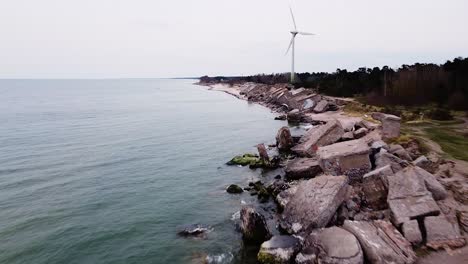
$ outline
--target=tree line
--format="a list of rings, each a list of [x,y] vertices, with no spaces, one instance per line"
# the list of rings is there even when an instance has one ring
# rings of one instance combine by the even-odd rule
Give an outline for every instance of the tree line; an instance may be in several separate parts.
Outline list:
[[[363,67],[353,71],[337,69],[334,73],[319,72],[309,73],[297,73],[295,86],[315,89],[321,93],[333,96],[345,97],[360,96],[370,104],[383,105],[391,104],[408,105],[420,105],[434,103],[456,110],[468,110],[468,58],[456,58],[441,65],[418,63],[411,65],[403,65],[397,69],[393,69],[387,66],[370,68]],[[254,82],[268,84],[288,83],[290,81],[289,72],[279,74],[261,74],[249,76],[227,77],[211,77],[205,76],[200,78],[200,82],[221,82],[233,84],[244,82]]]

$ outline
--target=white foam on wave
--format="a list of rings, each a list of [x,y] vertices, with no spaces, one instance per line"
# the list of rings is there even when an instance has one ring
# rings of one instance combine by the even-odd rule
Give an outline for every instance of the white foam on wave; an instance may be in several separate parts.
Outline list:
[[[218,264],[231,263],[234,257],[232,253],[221,253],[223,254],[215,255],[208,255],[206,258],[207,263],[212,264]]]
[[[240,219],[240,211],[235,212],[231,217],[231,220],[234,221]]]

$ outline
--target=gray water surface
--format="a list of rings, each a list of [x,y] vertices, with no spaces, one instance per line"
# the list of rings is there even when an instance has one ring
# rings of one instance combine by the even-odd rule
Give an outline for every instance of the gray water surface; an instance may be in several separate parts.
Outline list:
[[[230,195],[223,191],[228,184],[237,183],[244,185],[259,174],[246,168],[229,167],[224,164],[234,155],[254,151],[255,144],[273,142],[276,130],[285,123],[273,120],[274,115],[268,109],[239,100],[222,92],[207,91],[204,87],[192,85],[193,80],[166,80],[138,79],[134,80],[0,80],[0,263],[48,263],[193,263],[201,259],[207,259],[213,263],[229,263],[242,262],[240,236],[231,217],[240,209],[242,200],[252,199],[248,194]],[[184,238],[177,235],[178,225],[201,223],[214,227],[205,239]]]

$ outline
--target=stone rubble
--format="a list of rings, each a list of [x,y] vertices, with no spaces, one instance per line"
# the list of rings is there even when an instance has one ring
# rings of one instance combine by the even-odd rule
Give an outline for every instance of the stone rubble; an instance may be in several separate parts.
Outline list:
[[[396,116],[383,113],[372,113],[372,121],[367,115],[362,117],[350,117],[339,111],[348,101],[320,95],[309,89],[294,89],[287,85],[270,85],[246,83],[240,90],[241,97],[253,102],[258,102],[282,113],[287,120],[295,123],[306,122],[311,126],[303,135],[292,137],[288,127],[282,127],[276,135],[280,172],[264,191],[266,196],[273,197],[278,209],[270,210],[276,213],[279,231],[290,234],[280,236],[270,230],[264,216],[251,206],[244,206],[241,211],[240,228],[247,243],[262,244],[258,256],[259,263],[415,263],[417,258],[412,248],[427,247],[436,250],[463,247],[466,243],[462,231],[468,232],[468,175],[459,176],[460,172],[453,169],[454,165],[430,153],[423,156],[416,142],[400,145],[387,143],[400,136],[401,118]],[[260,160],[270,160],[266,148],[259,146]]]

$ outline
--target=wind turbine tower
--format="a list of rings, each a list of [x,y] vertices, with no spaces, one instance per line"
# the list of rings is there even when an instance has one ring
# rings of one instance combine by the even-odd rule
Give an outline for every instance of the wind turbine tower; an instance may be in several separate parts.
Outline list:
[[[291,83],[295,83],[295,38],[298,34],[301,35],[316,35],[312,33],[298,31],[295,19],[291,6],[289,7],[294,27],[294,29],[289,32],[293,35],[292,36],[290,43],[286,52],[287,55],[290,49],[291,51],[292,58],[291,63],[291,75],[290,79]]]

